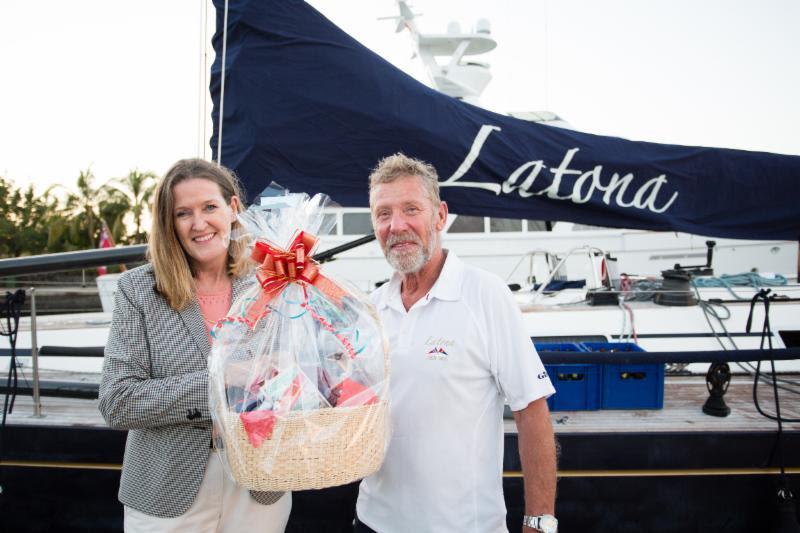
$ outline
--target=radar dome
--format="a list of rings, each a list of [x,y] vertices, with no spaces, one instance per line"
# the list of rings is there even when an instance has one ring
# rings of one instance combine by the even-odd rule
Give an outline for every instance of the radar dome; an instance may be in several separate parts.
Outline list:
[[[482,33],[487,34],[491,33],[491,24],[489,20],[484,18],[476,20],[475,27],[475,33]]]
[[[456,21],[450,21],[447,27],[447,33],[450,34],[461,34],[461,29],[460,24]]]

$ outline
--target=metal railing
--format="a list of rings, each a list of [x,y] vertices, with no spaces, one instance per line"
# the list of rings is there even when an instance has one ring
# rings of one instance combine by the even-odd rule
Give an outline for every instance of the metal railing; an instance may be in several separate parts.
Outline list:
[[[147,245],[134,245],[127,246],[50,254],[4,259],[0,259],[0,277],[25,274],[33,274],[89,268],[108,265],[141,262],[146,260]],[[375,240],[375,234],[370,234],[345,244],[315,254],[314,259],[320,262],[332,260],[335,255]]]
[[[147,245],[136,245],[123,247],[99,249],[5,259],[0,259],[0,277],[36,274],[89,268],[107,265],[145,261]],[[37,332],[37,288],[30,287],[24,291],[30,302],[30,323],[31,345],[30,350],[18,349],[15,354],[19,357],[31,356],[32,382],[31,387],[9,386],[3,385],[0,389],[4,393],[31,395],[33,402],[33,417],[38,418],[43,417],[41,399],[44,390],[45,395],[53,395],[53,383],[41,382],[39,367],[39,355],[53,355],[45,350],[39,351]],[[75,387],[68,384],[61,384],[60,389],[67,392],[54,395],[72,397],[97,398],[97,391],[84,391],[77,396],[68,394],[70,390],[74,391]],[[5,349],[0,350],[0,356],[11,356],[11,350]]]
[[[129,246],[78,251],[4,259],[0,259],[0,277],[25,274],[35,274],[89,268],[107,265],[145,261],[146,245]]]

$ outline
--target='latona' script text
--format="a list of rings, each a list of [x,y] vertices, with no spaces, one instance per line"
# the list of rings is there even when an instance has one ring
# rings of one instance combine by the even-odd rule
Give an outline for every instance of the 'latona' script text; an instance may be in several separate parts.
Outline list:
[[[678,192],[673,192],[669,199],[659,204],[659,194],[668,181],[665,173],[649,179],[635,190],[628,190],[634,176],[630,172],[623,175],[614,172],[605,184],[601,179],[602,165],[596,165],[593,169],[584,171],[570,168],[574,155],[578,152],[579,148],[568,149],[558,166],[548,168],[542,160],[527,161],[514,170],[502,184],[496,183],[461,181],[461,179],[470,169],[479,156],[482,148],[491,134],[496,131],[501,131],[500,127],[489,125],[483,125],[476,136],[468,154],[457,170],[446,180],[440,183],[440,187],[461,187],[485,189],[496,194],[510,194],[516,191],[521,197],[542,196],[558,200],[567,200],[579,204],[589,202],[595,193],[602,194],[601,200],[607,205],[645,209],[657,213],[663,213],[672,205],[678,196]],[[550,182],[539,188],[535,187],[537,178],[546,170],[553,175],[551,180],[543,179],[539,181]],[[569,181],[572,181],[570,190]]]

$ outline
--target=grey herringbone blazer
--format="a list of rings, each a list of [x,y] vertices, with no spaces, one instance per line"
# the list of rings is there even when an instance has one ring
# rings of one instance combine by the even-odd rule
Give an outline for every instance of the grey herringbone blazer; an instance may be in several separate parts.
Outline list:
[[[181,312],[174,311],[156,290],[153,268],[148,264],[124,273],[119,279],[110,334],[107,342],[99,395],[99,409],[110,427],[129,430],[126,445],[119,495],[120,502],[146,514],[159,517],[175,517],[185,513],[194,501],[205,471],[211,438],[211,416],[209,411],[207,358],[210,351],[209,339],[197,302],[193,301]],[[281,493],[252,492],[253,499],[264,504],[274,503]],[[252,282],[236,278],[233,283],[233,300]]]

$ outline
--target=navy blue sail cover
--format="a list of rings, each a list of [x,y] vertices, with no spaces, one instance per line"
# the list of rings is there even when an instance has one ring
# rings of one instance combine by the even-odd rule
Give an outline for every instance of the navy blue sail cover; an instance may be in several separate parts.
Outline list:
[[[438,171],[442,196],[454,214],[567,221],[613,227],[680,231],[702,235],[754,239],[800,239],[800,156],[725,149],[657,144],[578,132],[519,120],[477,108],[424,86],[354,40],[305,2],[288,0],[237,0],[229,3],[222,139],[222,164],[236,171],[252,197],[274,180],[293,191],[324,192],[343,206],[368,206],[368,174],[380,158],[399,151],[432,163]],[[211,145],[216,160],[219,121],[224,0],[215,0],[218,28],[213,40],[216,55],[211,81],[214,128]]]

